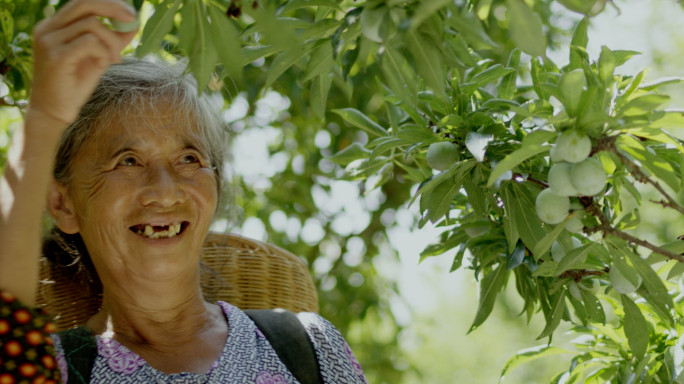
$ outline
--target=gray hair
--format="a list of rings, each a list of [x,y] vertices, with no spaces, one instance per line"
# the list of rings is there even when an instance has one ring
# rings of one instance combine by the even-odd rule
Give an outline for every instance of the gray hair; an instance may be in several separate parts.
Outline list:
[[[72,178],[72,164],[86,141],[96,136],[114,117],[125,120],[136,119],[145,119],[145,112],[155,109],[158,102],[163,101],[171,102],[175,106],[174,111],[177,120],[195,123],[199,127],[198,143],[208,156],[216,175],[218,196],[222,195],[222,181],[227,143],[227,130],[219,115],[206,94],[198,96],[196,79],[186,71],[187,67],[185,59],[173,64],[157,58],[149,57],[143,60],[125,57],[122,63],[111,65],[102,77],[95,91],[82,108],[76,120],[67,127],[59,143],[55,158],[54,177],[59,183],[68,184]]]

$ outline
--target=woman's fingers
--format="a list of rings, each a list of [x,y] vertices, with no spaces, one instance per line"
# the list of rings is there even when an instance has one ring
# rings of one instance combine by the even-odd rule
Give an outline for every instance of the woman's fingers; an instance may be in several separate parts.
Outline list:
[[[102,72],[109,66],[111,57],[110,52],[100,41],[99,38],[92,34],[85,34],[76,38],[72,41],[64,45],[57,54],[63,61],[66,66],[71,66],[75,74],[88,77],[89,72],[93,71],[98,72]]]
[[[110,51],[110,62],[119,62],[120,54],[121,50],[126,46],[127,42],[122,41],[119,35],[105,26],[94,16],[88,16],[77,21],[60,30],[55,31],[46,37],[47,43],[54,47],[64,45],[69,43],[81,36],[87,34],[91,34],[97,37],[104,46]]]
[[[89,16],[96,16],[112,18],[124,22],[133,22],[136,18],[136,14],[134,9],[121,0],[71,0],[51,18],[47,22],[46,29],[51,30],[60,29],[82,18]]]

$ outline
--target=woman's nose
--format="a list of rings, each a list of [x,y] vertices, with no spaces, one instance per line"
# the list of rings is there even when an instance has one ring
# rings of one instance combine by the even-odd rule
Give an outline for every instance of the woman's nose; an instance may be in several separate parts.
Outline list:
[[[158,163],[156,164],[149,164],[147,168],[146,177],[142,180],[144,184],[141,199],[142,204],[146,206],[155,205],[162,207],[170,207],[183,202],[186,196],[183,188],[182,181],[172,166]]]

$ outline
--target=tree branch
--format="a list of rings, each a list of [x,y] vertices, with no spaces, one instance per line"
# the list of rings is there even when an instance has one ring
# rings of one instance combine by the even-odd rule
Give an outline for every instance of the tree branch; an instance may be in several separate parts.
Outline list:
[[[647,248],[672,260],[676,260],[684,263],[684,256],[672,252],[635,237],[615,228],[611,226],[610,221],[600,209],[600,208],[593,203],[593,201],[588,204],[584,201],[582,201],[585,206],[585,210],[599,219],[601,224],[595,227],[585,229],[585,234],[591,234],[603,231],[603,237],[610,234],[616,237],[621,238],[631,243]]]
[[[684,208],[660,186],[660,184],[650,178],[630,159],[619,151],[618,150],[615,144],[616,136],[608,136],[610,137],[600,138],[595,151],[597,152],[601,150],[612,152],[625,164],[629,166],[632,171],[632,175],[638,182],[650,184],[663,196],[667,199],[667,202],[664,201],[658,202],[665,207],[673,208],[683,215],[684,215]]]
[[[583,269],[577,270],[569,270],[564,272],[559,275],[560,278],[572,278],[575,282],[579,282],[583,277],[592,276],[601,276],[606,274],[610,272],[610,267],[607,267],[603,270],[587,270]]]

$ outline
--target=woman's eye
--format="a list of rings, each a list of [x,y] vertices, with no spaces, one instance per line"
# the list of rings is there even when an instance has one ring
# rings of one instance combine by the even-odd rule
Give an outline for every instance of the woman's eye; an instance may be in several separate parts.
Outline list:
[[[189,155],[184,155],[181,162],[185,164],[197,163],[199,160],[198,156],[191,154],[187,154]]]
[[[132,157],[126,157],[119,162],[119,165],[132,166],[136,166],[138,163],[136,159]]]

